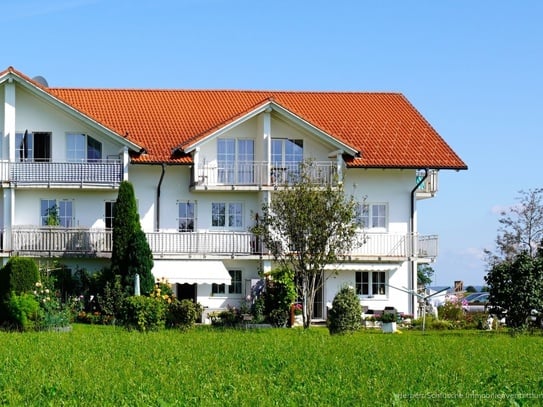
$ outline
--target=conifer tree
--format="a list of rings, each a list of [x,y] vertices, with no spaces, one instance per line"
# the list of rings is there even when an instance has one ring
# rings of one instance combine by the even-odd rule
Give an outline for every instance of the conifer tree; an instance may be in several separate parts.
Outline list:
[[[142,293],[146,294],[151,291],[154,280],[151,272],[153,265],[152,254],[144,233],[141,228],[136,202],[134,190],[132,184],[127,181],[123,181],[120,185],[117,199],[114,207],[113,230],[111,269],[113,276],[117,275],[121,277],[121,284],[126,292],[130,294],[134,294],[134,283],[136,273],[140,275],[140,285]]]

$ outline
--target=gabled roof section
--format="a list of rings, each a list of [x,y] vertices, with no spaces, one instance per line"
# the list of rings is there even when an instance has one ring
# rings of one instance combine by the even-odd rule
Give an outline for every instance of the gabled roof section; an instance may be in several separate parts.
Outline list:
[[[346,159],[348,167],[373,168],[400,168],[467,169],[466,165],[401,93],[266,91],[219,90],[172,90],[44,88],[25,77],[37,87],[131,142],[144,148],[147,153],[133,157],[134,163],[152,163],[189,164],[193,161],[186,151],[206,138],[255,114],[265,107],[271,107],[288,120],[294,120],[310,129],[315,135],[334,140],[346,149]],[[354,151],[360,152],[357,156],[349,155]]]
[[[108,127],[107,123],[102,123],[80,111],[74,106],[58,97],[47,87],[16,70],[12,66],[0,73],[0,84],[9,81],[15,81],[24,88],[34,94],[46,100],[65,112],[82,120],[92,127],[108,135],[138,153],[144,149],[141,146],[129,140],[121,134]]]
[[[216,128],[210,130],[205,134],[199,135],[192,140],[188,140],[185,144],[178,146],[178,149],[188,152],[191,152],[201,144],[213,137],[219,136],[234,127],[266,111],[274,111],[278,115],[291,122],[303,128],[311,133],[316,137],[326,142],[331,145],[336,149],[342,151],[346,154],[353,157],[360,153],[353,147],[349,146],[299,117],[277,103],[271,97],[248,111],[240,113],[236,117],[230,118],[227,122],[222,124]]]

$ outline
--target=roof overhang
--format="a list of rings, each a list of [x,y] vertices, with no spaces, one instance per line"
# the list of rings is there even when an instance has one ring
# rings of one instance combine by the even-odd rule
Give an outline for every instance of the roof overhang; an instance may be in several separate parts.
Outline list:
[[[285,121],[293,123],[300,127],[324,142],[332,146],[333,150],[339,150],[346,154],[354,157],[360,155],[359,151],[320,129],[284,107],[273,101],[267,101],[254,109],[239,117],[229,122],[223,126],[191,144],[184,147],[183,150],[186,153],[190,153],[213,138],[219,137],[232,129],[264,112],[274,112]]]
[[[72,106],[51,94],[46,88],[27,78],[13,69],[7,69],[0,78],[0,84],[6,82],[10,83],[15,81],[19,85],[34,95],[40,97],[44,100],[60,110],[82,121],[87,125],[108,136],[114,139],[123,145],[135,151],[142,151],[143,147],[136,144],[127,139],[120,134],[112,130],[83,113]]]
[[[152,272],[156,279],[160,279],[165,278],[169,283],[190,284],[222,284],[231,285],[231,278],[230,274],[224,265],[222,261],[210,260],[155,260]]]

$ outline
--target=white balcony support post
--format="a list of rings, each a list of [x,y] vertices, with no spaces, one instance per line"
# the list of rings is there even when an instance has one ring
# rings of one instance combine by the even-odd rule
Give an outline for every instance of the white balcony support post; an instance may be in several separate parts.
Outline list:
[[[265,162],[267,163],[266,176],[265,181],[266,185],[271,185],[271,108],[265,110],[263,114],[263,139],[265,147]]]
[[[122,151],[123,169],[123,173],[122,180],[124,181],[128,181],[128,170],[129,160],[128,147],[124,146]]]
[[[12,227],[14,215],[14,202],[15,198],[13,188],[7,188],[3,190],[4,213],[3,214],[4,221],[3,226],[3,245],[2,249],[5,251],[11,251],[12,247],[11,246]]]
[[[200,162],[200,148],[198,147],[194,150],[193,155],[193,169],[194,169],[193,174],[192,185],[197,185],[199,180]],[[205,167],[202,172],[203,176],[205,176],[204,171],[206,171]]]
[[[8,157],[10,162],[15,162],[15,143],[16,121],[16,100],[15,83],[11,80],[9,80],[5,85],[4,96],[5,100],[4,105],[4,131],[2,143],[2,151],[3,153],[7,140],[7,146],[9,153]],[[3,154],[2,158],[6,157]]]
[[[336,157],[337,175],[337,180],[338,184],[342,184],[343,182],[343,161],[342,154],[338,153]],[[330,179],[330,182],[332,182],[332,179]]]

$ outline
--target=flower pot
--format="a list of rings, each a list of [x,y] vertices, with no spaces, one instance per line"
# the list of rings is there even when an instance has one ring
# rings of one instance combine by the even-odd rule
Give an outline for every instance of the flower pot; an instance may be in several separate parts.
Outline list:
[[[382,328],[382,332],[387,333],[392,333],[396,332],[397,328],[397,323],[395,322],[383,322],[381,328]]]

